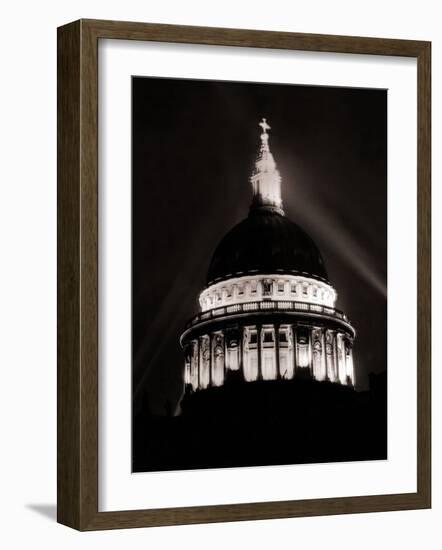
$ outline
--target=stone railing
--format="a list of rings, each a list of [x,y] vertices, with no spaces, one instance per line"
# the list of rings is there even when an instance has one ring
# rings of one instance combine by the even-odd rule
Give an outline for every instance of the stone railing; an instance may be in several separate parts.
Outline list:
[[[347,317],[342,311],[329,307],[321,305],[303,302],[289,301],[257,301],[228,305],[216,308],[200,313],[190,320],[186,327],[189,328],[201,322],[225,316],[244,313],[252,313],[264,311],[276,312],[280,311],[285,312],[296,312],[318,314],[336,318],[348,323],[350,323]]]

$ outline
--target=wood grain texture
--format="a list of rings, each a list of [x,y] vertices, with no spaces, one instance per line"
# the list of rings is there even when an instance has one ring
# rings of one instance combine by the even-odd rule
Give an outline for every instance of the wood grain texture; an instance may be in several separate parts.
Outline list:
[[[417,446],[418,450],[417,465],[417,478],[418,492],[431,508],[431,43],[425,43],[418,57],[418,133],[417,156],[417,183],[418,233],[417,237],[418,283],[417,294],[418,298],[417,343]]]
[[[81,407],[80,392],[81,382],[79,369],[80,361],[79,349],[80,311],[79,295],[80,289],[80,263],[79,259],[80,221],[79,211],[80,146],[80,23],[76,22],[58,31],[58,83],[57,92],[58,112],[57,127],[58,137],[57,174],[57,231],[58,235],[57,244],[58,265],[57,276],[57,415],[57,515],[58,521],[74,527],[79,527],[79,512],[81,499],[80,484],[80,421]]]
[[[430,287],[430,115],[430,75],[431,65],[430,44],[426,42],[372,38],[319,35],[92,20],[80,20],[58,29],[58,457],[58,521],[79,530],[88,530],[199,523],[428,508],[431,502],[430,395]],[[98,124],[98,40],[102,38],[300,50],[308,51],[416,57],[418,62],[418,219],[418,430],[417,493],[258,503],[128,511],[98,512]]]
[[[223,28],[153,24],[132,22],[89,20],[82,20],[88,31],[100,38],[185,43],[262,48],[302,50],[306,51],[382,55],[395,55],[417,57],[422,49],[424,42],[407,40],[311,34]]]

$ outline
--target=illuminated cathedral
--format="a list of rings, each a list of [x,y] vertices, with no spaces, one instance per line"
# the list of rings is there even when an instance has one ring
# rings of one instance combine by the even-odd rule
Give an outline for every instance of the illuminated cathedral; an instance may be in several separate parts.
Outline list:
[[[187,393],[223,385],[232,380],[242,383],[251,383],[262,380],[289,380],[299,377],[331,382],[354,387],[355,379],[352,351],[355,331],[345,314],[336,308],[337,292],[330,282],[320,251],[311,238],[285,215],[281,197],[281,178],[269,146],[269,126],[264,118],[261,122],[260,148],[250,180],[254,192],[248,216],[226,234],[217,247],[210,262],[206,286],[199,295],[200,312],[188,323],[180,339],[184,354],[184,380]]]

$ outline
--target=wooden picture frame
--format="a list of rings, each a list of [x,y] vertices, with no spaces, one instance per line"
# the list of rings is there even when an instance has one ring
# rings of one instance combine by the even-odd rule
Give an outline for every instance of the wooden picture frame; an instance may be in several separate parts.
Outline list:
[[[431,47],[430,42],[371,38],[321,35],[92,20],[80,20],[58,28],[58,461],[58,522],[80,530],[92,530],[338,514],[427,508],[431,506],[430,395],[430,147],[430,81]],[[98,43],[99,39],[116,39],[310,51],[412,57],[417,59],[418,75],[418,198],[418,304],[417,449],[417,493],[410,493],[223,505],[107,512],[98,512],[98,214],[97,167],[98,145]]]

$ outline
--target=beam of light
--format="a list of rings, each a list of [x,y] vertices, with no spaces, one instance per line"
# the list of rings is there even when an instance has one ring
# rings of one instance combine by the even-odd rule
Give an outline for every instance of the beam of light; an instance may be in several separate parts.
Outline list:
[[[134,385],[134,400],[138,397],[139,392],[144,386],[152,372],[154,367],[164,351],[165,346],[169,344],[174,335],[179,335],[182,330],[182,309],[192,310],[191,303],[196,301],[196,296],[186,294],[187,302],[183,302],[183,280],[191,280],[197,274],[204,273],[207,266],[207,256],[200,252],[205,249],[206,234],[205,229],[210,221],[215,205],[205,211],[195,226],[194,237],[192,241],[186,244],[185,257],[178,259],[174,278],[168,293],[165,297],[162,306],[157,313],[157,317],[139,348],[134,352],[133,363]],[[153,342],[154,351],[148,362],[147,358]]]
[[[300,187],[296,187],[296,202],[295,221],[298,219],[305,219],[306,211],[308,212],[308,220],[309,228],[313,229],[314,233],[326,244],[328,249],[333,251],[338,255],[374,289],[386,299],[387,293],[387,287],[383,277],[372,267],[374,263],[367,252],[363,249],[352,234],[348,223],[345,223],[316,200],[315,200]]]

